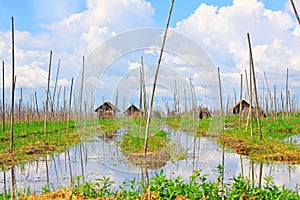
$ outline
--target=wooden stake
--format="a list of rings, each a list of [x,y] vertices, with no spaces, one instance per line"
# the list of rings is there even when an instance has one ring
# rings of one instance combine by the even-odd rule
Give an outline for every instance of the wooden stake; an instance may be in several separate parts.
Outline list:
[[[10,147],[9,149],[11,153],[13,150],[13,145],[14,127],[14,107],[15,89],[15,60],[14,43],[14,19],[15,18],[11,17],[12,23],[12,93],[11,110],[11,122],[10,139]],[[14,191],[12,191],[12,195],[14,195]]]
[[[4,67],[4,61],[2,61],[2,130],[3,134],[5,130],[5,82]]]
[[[250,37],[249,33],[247,33],[248,43],[249,45],[250,59],[251,64],[250,64],[252,71],[251,69],[253,80],[254,92],[256,104],[256,115],[258,127],[258,132],[260,136],[261,141],[262,139],[262,135],[260,122],[259,109],[259,104],[257,92],[256,83],[256,78],[254,69],[254,65],[252,53]],[[250,108],[252,106],[251,104]]]
[[[144,156],[146,156],[147,152],[148,141],[149,131],[149,127],[151,116],[155,91],[157,79],[158,78],[158,74],[162,57],[165,44],[167,33],[168,28],[174,3],[174,0],[172,0],[169,13],[168,16],[167,22],[163,39],[160,55],[159,57],[157,66],[154,79],[153,85],[152,92],[149,105],[149,110],[147,118],[146,131],[145,135],[144,152]]]
[[[48,70],[48,82],[46,94],[46,103],[45,107],[44,122],[44,135],[46,135],[47,131],[47,122],[48,110],[49,94],[50,81],[51,69],[52,55],[52,51],[50,51],[49,67]]]
[[[222,132],[224,132],[224,113],[223,109],[222,94],[222,88],[221,83],[220,72],[219,67],[217,68],[218,72],[219,87],[220,102],[221,113],[222,121]]]
[[[69,105],[68,112],[67,127],[67,135],[69,135],[69,130],[70,116],[71,110],[72,96],[73,82],[74,77],[73,79],[72,77],[71,84],[70,92],[69,99]]]
[[[239,115],[239,120],[238,129],[240,129],[241,121],[242,106],[242,93],[243,79],[243,75],[241,74],[240,89],[240,100]]]

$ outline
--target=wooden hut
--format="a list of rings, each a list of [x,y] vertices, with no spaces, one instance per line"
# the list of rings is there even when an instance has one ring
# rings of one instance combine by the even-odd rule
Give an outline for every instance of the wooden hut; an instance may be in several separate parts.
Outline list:
[[[250,107],[250,105],[247,101],[243,100],[239,100],[241,101],[238,101],[235,105],[231,107],[231,110],[233,110],[233,114],[238,115],[240,111],[240,105],[242,105],[241,111],[243,112],[244,109],[245,111],[245,109]]]
[[[125,117],[132,118],[137,118],[139,117],[139,113],[140,111],[136,106],[132,104],[132,105],[127,108],[124,112]]]
[[[206,108],[200,107],[199,110],[199,119],[202,119],[211,118],[211,115],[208,109]]]
[[[242,100],[238,102],[230,109],[233,110],[233,114],[238,115],[240,111],[240,105],[242,105],[241,115],[243,118],[247,118],[250,110],[250,104],[244,100]],[[265,118],[266,116],[266,115],[263,110],[260,107],[258,108],[259,112],[259,117],[261,117]],[[255,116],[256,114],[256,109],[253,105],[252,107],[252,115]]]
[[[98,118],[113,118],[117,115],[115,114],[121,111],[115,106],[111,103],[109,102],[105,102],[94,111],[98,113]]]

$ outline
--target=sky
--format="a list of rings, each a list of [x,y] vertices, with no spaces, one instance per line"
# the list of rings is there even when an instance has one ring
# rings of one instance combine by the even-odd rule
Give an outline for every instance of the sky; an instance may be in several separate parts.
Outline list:
[[[245,71],[249,65],[249,52],[246,34],[250,33],[256,76],[261,102],[265,101],[267,94],[267,83],[264,76],[266,74],[269,87],[272,92],[275,84],[279,96],[281,91],[285,94],[286,73],[289,68],[289,87],[291,99],[299,104],[300,88],[300,27],[291,8],[290,0],[224,0],[220,1],[204,0],[175,0],[169,30],[181,34],[186,39],[190,39],[191,45],[195,44],[205,52],[205,59],[209,58],[213,66],[214,76],[196,66],[200,73],[189,71],[196,62],[189,60],[189,54],[179,55],[179,50],[171,47],[164,55],[162,65],[169,67],[169,71],[162,71],[161,77],[165,79],[157,90],[157,97],[167,92],[171,99],[176,89],[183,99],[183,90],[190,91],[189,78],[193,81],[195,91],[200,105],[217,97],[217,91],[210,91],[213,83],[217,86],[216,72],[218,66],[220,70],[225,100],[230,99],[230,105],[239,97],[240,83],[240,75],[243,74],[245,81]],[[17,81],[16,88],[43,89],[47,86],[47,78],[49,58],[49,52],[53,50],[51,85],[54,85],[57,66],[60,59],[60,68],[58,80],[58,85],[62,87],[70,87],[72,77],[76,78],[81,72],[83,55],[87,60],[87,66],[97,48],[114,42],[118,36],[131,31],[149,28],[155,28],[162,31],[165,27],[171,1],[167,0],[45,0],[1,0],[0,9],[0,60],[5,62],[5,88],[11,88],[11,17],[14,16],[15,38],[16,69]],[[96,102],[99,103],[103,100],[113,100],[117,92],[123,86],[134,88],[131,92],[131,96],[137,96],[139,78],[137,69],[140,64],[140,55],[145,56],[145,72],[153,71],[159,55],[159,42],[137,51],[137,50],[118,55],[107,68],[94,78],[92,84],[97,85]],[[120,97],[119,102],[126,100],[126,104],[137,103],[137,99]],[[147,90],[150,91],[153,75],[149,72]],[[300,10],[300,0],[294,0],[297,9]],[[244,83],[243,97],[247,97],[246,87]],[[146,39],[145,35],[135,39],[141,41]],[[178,83],[174,83],[174,77],[178,77]],[[178,41],[178,46],[183,45],[182,41]],[[86,77],[85,81],[92,80]],[[134,71],[135,75],[130,76]]]

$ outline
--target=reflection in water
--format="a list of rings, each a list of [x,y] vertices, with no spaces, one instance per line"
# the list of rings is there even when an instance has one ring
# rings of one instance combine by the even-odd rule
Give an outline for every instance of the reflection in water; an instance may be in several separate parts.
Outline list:
[[[122,152],[117,143],[121,138],[123,133],[120,129],[113,139],[95,137],[93,141],[82,143],[65,150],[67,152],[58,153],[36,161],[18,165],[0,174],[0,184],[4,187],[0,187],[0,192],[6,191],[10,186],[14,185],[14,178],[18,189],[30,188],[33,191],[40,191],[48,182],[51,189],[59,189],[62,185],[69,186],[73,177],[80,176],[84,176],[85,181],[93,181],[104,176],[109,177],[113,181],[118,184],[129,181],[135,178],[148,182],[150,177],[163,170],[166,175],[173,178],[179,176],[187,181],[194,169],[202,169],[202,173],[208,175],[208,180],[214,180],[218,175],[215,168],[221,163],[224,167],[224,183],[228,182],[234,176],[243,175],[254,181],[253,184],[263,184],[264,176],[272,176],[276,185],[284,185],[288,188],[295,189],[296,184],[299,184],[300,174],[300,165],[295,165],[280,163],[255,163],[250,161],[247,157],[239,155],[232,151],[218,145],[214,139],[189,135],[181,131],[176,131],[169,129],[170,137],[172,141],[169,149],[170,157],[158,168],[151,169],[139,166],[130,161]],[[118,185],[114,187],[117,189]]]

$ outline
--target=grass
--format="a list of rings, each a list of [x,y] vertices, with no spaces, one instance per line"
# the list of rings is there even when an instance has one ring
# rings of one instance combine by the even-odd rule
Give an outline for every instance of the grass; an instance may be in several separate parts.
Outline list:
[[[9,127],[6,127],[6,131],[0,135],[0,141],[1,139],[0,148],[0,168],[13,165],[17,163],[33,160],[37,157],[40,156],[59,151],[64,151],[66,147],[73,145],[81,141],[77,134],[74,121],[71,121],[70,124],[69,134],[67,134],[67,127],[66,123],[58,122],[47,122],[47,133],[48,134],[44,135],[43,126],[43,122],[17,123],[15,124],[14,133],[14,142],[13,151],[9,153],[9,149],[10,139],[9,141],[10,132]]]
[[[206,175],[202,173],[202,170],[195,170],[188,180],[183,180],[183,178],[179,176],[175,178],[168,178],[162,171],[149,179],[149,182],[145,182],[141,180],[133,179],[120,185],[116,190],[115,183],[109,179],[111,178],[105,177],[98,179],[94,182],[89,181],[84,183],[82,183],[81,177],[77,177],[73,180],[73,184],[68,188],[63,188],[59,190],[51,192],[47,189],[41,196],[34,194],[30,195],[28,191],[20,192],[18,194],[19,199],[90,199],[94,198],[101,199],[147,199],[151,200],[158,199],[176,199],[180,200],[197,199],[209,200],[238,199],[292,199],[296,200],[300,199],[298,187],[295,191],[283,187],[279,187],[274,184],[272,177],[266,176],[262,187],[257,186],[257,184],[253,184],[250,180],[241,176],[234,176],[227,182],[223,184],[222,177],[222,166],[219,165],[216,170],[217,174],[215,180],[208,180]],[[1,194],[0,199],[9,199],[12,195],[8,192],[7,194]]]
[[[261,141],[257,128],[257,123],[256,119],[254,120],[253,133],[252,139],[250,133],[250,128],[246,129],[246,119],[242,119],[241,124],[241,129],[238,128],[238,116],[233,116],[226,118],[225,123],[229,128],[225,130],[220,137],[219,140],[220,143],[228,147],[235,149],[238,153],[250,156],[250,158],[254,159],[258,161],[282,161],[290,163],[300,163],[300,149],[298,144],[285,142],[285,139],[295,135],[299,134],[298,129],[300,124],[300,120],[299,115],[292,115],[288,119],[280,117],[275,120],[270,117],[261,119],[261,129],[263,138]]]

